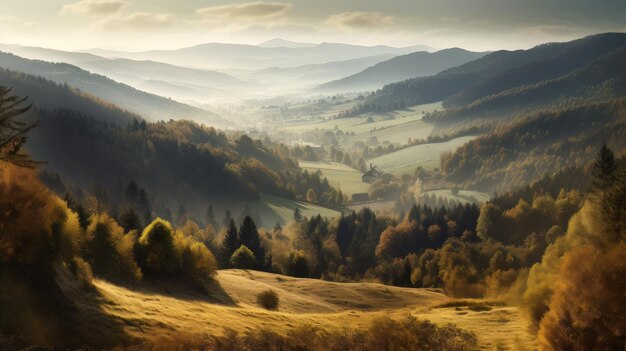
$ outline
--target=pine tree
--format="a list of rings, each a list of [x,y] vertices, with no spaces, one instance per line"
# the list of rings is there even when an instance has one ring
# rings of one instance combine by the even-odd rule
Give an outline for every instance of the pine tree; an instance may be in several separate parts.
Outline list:
[[[249,248],[254,254],[259,264],[259,268],[263,266],[265,262],[264,252],[261,246],[258,230],[254,221],[250,216],[246,216],[243,221],[239,231],[239,236],[241,244]]]
[[[228,224],[228,229],[227,231],[221,247],[221,255],[223,266],[226,267],[229,265],[229,261],[234,252],[240,247],[240,243],[236,226],[234,220],[231,218]]]
[[[207,210],[206,215],[207,224],[209,224],[215,228],[217,225],[217,223],[215,217],[213,206],[208,206]]]
[[[27,97],[22,98],[11,94],[11,89],[6,87],[0,86],[0,160],[12,163],[18,166],[32,168],[41,163],[32,160],[30,156],[22,152],[22,147],[28,139],[26,135],[29,131],[38,126],[39,122],[28,123],[17,120],[17,118],[29,111],[32,105],[25,105]]]
[[[302,218],[301,212],[300,212],[299,208],[295,208],[293,215],[294,221],[298,223],[301,222]]]
[[[599,152],[597,153],[595,162],[592,171],[593,178],[592,183],[594,189],[600,197],[602,209],[606,210],[608,206],[608,201],[607,196],[611,188],[617,180],[617,164],[613,152],[608,148],[606,144],[603,144]]]

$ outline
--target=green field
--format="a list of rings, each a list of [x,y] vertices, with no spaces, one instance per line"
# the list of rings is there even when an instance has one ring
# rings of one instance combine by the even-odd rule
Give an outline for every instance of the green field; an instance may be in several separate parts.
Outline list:
[[[369,184],[361,181],[362,173],[359,171],[346,165],[334,162],[320,162],[300,161],[299,159],[299,166],[303,169],[313,172],[320,170],[323,176],[327,178],[330,184],[334,187],[340,190],[349,196],[356,193],[368,192]]]
[[[442,109],[441,102],[422,105],[418,105],[406,110],[386,113],[369,113],[354,117],[337,119],[332,119],[304,120],[285,123],[279,126],[279,129],[292,132],[304,132],[314,130],[331,130],[338,129],[346,133],[355,133],[356,140],[367,140],[374,136],[381,142],[406,143],[409,138],[418,139],[427,137],[433,129],[432,125],[422,121],[424,113]],[[366,122],[369,117],[373,118],[373,122]]]
[[[333,218],[339,216],[340,212],[335,210],[302,201],[287,199],[266,194],[260,194],[260,200],[249,205],[251,210],[260,216],[262,222],[261,226],[267,228],[273,227],[276,222],[280,222],[282,226],[293,219],[294,210],[298,208],[303,216],[308,217],[316,216],[319,214],[323,217]]]
[[[439,168],[440,159],[440,155],[445,152],[452,151],[475,138],[477,136],[466,136],[453,139],[449,141],[438,143],[433,143],[418,145],[406,148],[384,155],[368,160],[367,163],[371,163],[379,167],[384,171],[396,175],[408,174],[413,173],[417,166],[421,166],[427,169]]]
[[[426,195],[432,196],[433,194],[438,197],[446,198],[448,201],[453,200],[462,203],[473,203],[478,204],[483,203],[489,200],[490,196],[487,194],[482,192],[467,190],[459,190],[457,194],[453,194],[451,189],[441,189],[437,190],[428,191],[421,194]]]

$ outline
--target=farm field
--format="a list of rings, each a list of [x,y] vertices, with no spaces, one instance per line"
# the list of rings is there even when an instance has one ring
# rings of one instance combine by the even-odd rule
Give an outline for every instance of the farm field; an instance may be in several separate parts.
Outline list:
[[[180,286],[162,283],[146,282],[132,290],[118,286],[103,280],[95,280],[95,285],[101,297],[101,307],[92,306],[85,303],[78,304],[87,316],[91,309],[100,307],[105,315],[120,323],[125,332],[137,340],[146,340],[166,342],[174,338],[186,335],[206,336],[224,333],[224,328],[232,328],[243,332],[263,328],[271,328],[282,333],[300,325],[310,325],[324,330],[349,328],[360,329],[368,327],[374,317],[383,316],[400,319],[410,315],[442,325],[453,323],[477,334],[479,349],[492,350],[496,348],[506,350],[531,349],[535,347],[533,339],[527,332],[519,310],[513,307],[484,304],[477,302],[454,301],[437,290],[393,287],[374,283],[339,283],[313,279],[295,278],[263,272],[240,270],[220,270],[208,296],[195,293]],[[269,288],[276,290],[280,299],[279,311],[267,311],[256,304],[256,294]],[[150,339],[149,335],[157,335],[158,340]]]
[[[335,119],[324,119],[288,122],[279,126],[280,129],[292,132],[304,132],[317,129],[322,130],[333,130],[336,128],[346,133],[355,133],[357,139],[362,140],[368,139],[375,135],[381,142],[385,141],[405,143],[409,137],[416,138],[422,138],[428,136],[432,129],[431,125],[421,121],[424,113],[442,109],[441,102],[428,104],[418,105],[406,110],[386,113],[370,113],[364,114],[354,117]],[[369,117],[373,118],[373,122],[366,122]],[[386,130],[397,126],[405,126],[390,130]],[[394,136],[397,132],[402,132],[402,135]],[[373,128],[378,130],[372,132]]]
[[[418,165],[428,169],[439,168],[440,156],[445,152],[452,151],[471,140],[476,138],[476,136],[465,136],[439,143],[433,143],[417,145],[406,148],[384,155],[368,160],[367,163],[371,163],[379,167],[385,172],[399,176],[403,174],[412,173]]]
[[[320,170],[323,176],[327,178],[330,184],[334,187],[340,190],[349,196],[356,193],[368,192],[369,184],[362,181],[362,173],[359,171],[353,168],[343,164],[335,162],[319,162],[303,161],[299,160],[299,166],[304,169],[313,172]]]
[[[448,199],[448,201],[453,200],[462,203],[468,202],[477,204],[486,202],[490,199],[489,195],[485,193],[477,191],[465,190],[459,190],[457,194],[453,194],[452,189],[442,189],[438,190],[435,190],[423,192],[422,195],[426,195],[440,197]]]
[[[333,218],[339,216],[340,212],[335,210],[302,201],[292,200],[266,194],[260,194],[260,200],[250,204],[250,209],[254,212],[258,213],[262,222],[260,226],[271,227],[277,222],[284,224],[293,219],[294,210],[298,208],[303,216],[307,217],[316,216],[319,214],[323,217]]]

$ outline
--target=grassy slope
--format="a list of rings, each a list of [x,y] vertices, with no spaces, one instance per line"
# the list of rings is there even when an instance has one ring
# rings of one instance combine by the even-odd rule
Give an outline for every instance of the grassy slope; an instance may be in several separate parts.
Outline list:
[[[339,216],[340,212],[335,210],[307,202],[288,199],[261,193],[260,200],[250,204],[251,210],[258,213],[262,221],[261,225],[265,227],[270,228],[277,222],[284,224],[293,219],[294,209],[299,208],[302,215],[306,217],[316,216],[319,214],[323,217],[333,218]]]
[[[268,327],[284,332],[299,324],[310,324],[324,329],[333,328],[366,328],[373,317],[383,315],[395,318],[403,318],[409,313],[436,323],[455,323],[461,327],[476,332],[482,349],[492,349],[495,344],[510,349],[516,349],[517,344],[529,349],[533,347],[533,340],[526,332],[518,310],[512,307],[494,307],[490,310],[474,311],[464,307],[431,308],[450,301],[446,296],[435,290],[392,287],[374,283],[337,283],[311,279],[294,278],[261,272],[234,270],[221,270],[217,278],[219,285],[214,286],[211,299],[165,283],[145,283],[131,290],[97,279],[95,283],[103,298],[102,311],[122,323],[127,333],[138,339],[145,339],[157,335],[161,337],[176,337],[182,333],[201,334],[221,333],[224,327],[230,327],[242,332],[257,328]],[[258,307],[255,302],[255,294],[269,288],[276,290],[280,298],[280,311],[267,311]]]
[[[372,163],[378,166],[385,172],[391,173],[395,175],[410,174],[414,172],[417,166],[421,166],[427,169],[431,169],[438,168],[440,164],[440,155],[445,152],[452,151],[476,137],[472,136],[465,136],[439,143],[433,143],[417,145],[406,148],[387,154],[368,160],[367,163]]]
[[[360,171],[346,165],[335,162],[315,162],[299,160],[299,166],[303,169],[313,172],[320,170],[323,176],[327,178],[330,184],[337,189],[339,189],[349,196],[355,193],[367,193],[369,189],[369,184],[362,181],[362,174]]]

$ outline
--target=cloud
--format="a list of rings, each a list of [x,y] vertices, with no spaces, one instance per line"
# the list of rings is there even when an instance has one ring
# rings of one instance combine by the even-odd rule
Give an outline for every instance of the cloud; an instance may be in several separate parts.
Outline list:
[[[120,16],[111,18],[101,23],[104,26],[112,28],[122,28],[120,27],[147,30],[163,29],[167,27],[170,27],[176,23],[176,19],[174,16],[167,14],[152,13],[144,12],[137,12],[124,16]]]
[[[521,28],[518,32],[518,34],[533,36],[568,36],[577,35],[579,31],[574,28],[567,26],[543,25],[535,26]]]
[[[15,28],[17,27],[26,29],[31,28],[36,26],[37,25],[33,22],[25,20],[14,16],[0,16],[0,27],[8,27]]]
[[[292,5],[287,3],[271,2],[251,2],[249,3],[233,4],[218,6],[207,7],[196,10],[196,13],[206,18],[239,20],[248,20],[272,18],[283,15],[291,9]]]
[[[392,16],[386,16],[379,12],[344,12],[332,15],[326,20],[326,23],[338,27],[349,29],[376,29],[387,28],[395,25],[397,22]]]
[[[122,0],[84,0],[78,2],[64,5],[61,10],[61,14],[66,14],[75,13],[79,14],[100,15],[109,15],[117,13],[125,6],[127,5],[127,2]]]

